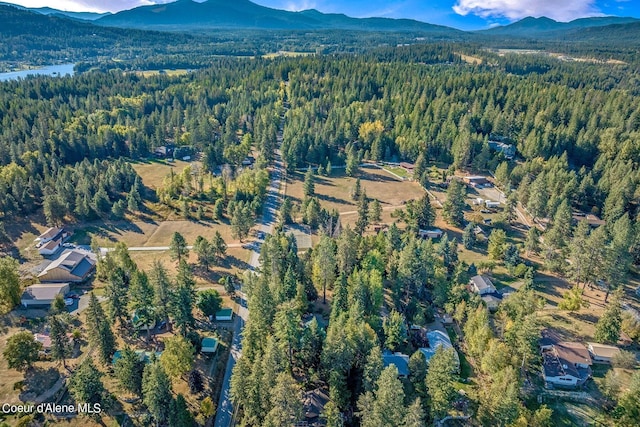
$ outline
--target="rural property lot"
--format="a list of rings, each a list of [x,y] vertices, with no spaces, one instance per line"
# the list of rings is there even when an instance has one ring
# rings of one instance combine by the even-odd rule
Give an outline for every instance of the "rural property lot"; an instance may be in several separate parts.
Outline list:
[[[375,199],[379,200],[384,210],[388,211],[401,206],[408,200],[420,198],[424,195],[424,191],[417,182],[401,181],[390,174],[376,167],[362,167],[358,175],[361,181],[362,188],[370,199]],[[342,214],[355,216],[357,208],[356,202],[351,199],[351,193],[357,178],[346,176],[343,169],[334,169],[330,177],[315,175],[315,193],[321,203],[322,207],[329,210],[336,209]],[[304,172],[297,172],[290,175],[287,184],[287,195],[294,203],[302,203],[304,196],[303,190]]]

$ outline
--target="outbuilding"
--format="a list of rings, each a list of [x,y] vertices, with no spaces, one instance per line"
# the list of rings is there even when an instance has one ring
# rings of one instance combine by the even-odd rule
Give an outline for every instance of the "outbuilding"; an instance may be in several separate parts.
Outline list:
[[[49,307],[55,299],[57,295],[64,295],[69,292],[70,287],[70,283],[52,283],[50,284],[36,284],[28,286],[24,291],[21,298],[21,303],[25,308],[36,307]]]
[[[210,337],[206,337],[202,339],[201,346],[202,344],[201,351],[203,353],[211,353],[211,354],[216,352],[218,347],[218,341],[216,338]]]
[[[614,346],[597,343],[589,342],[587,347],[590,355],[594,363],[611,363],[613,359],[616,355],[620,354],[620,350],[618,347]]]

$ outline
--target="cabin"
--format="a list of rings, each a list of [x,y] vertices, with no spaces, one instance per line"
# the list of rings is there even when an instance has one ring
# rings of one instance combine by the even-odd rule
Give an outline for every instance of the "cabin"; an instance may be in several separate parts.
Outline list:
[[[404,169],[408,172],[413,173],[415,168],[415,164],[406,162],[401,162],[400,165],[400,167]]]
[[[89,252],[83,251],[79,251],[74,249],[63,252],[60,257],[47,266],[38,276],[41,282],[82,282],[88,278],[95,268],[96,262],[93,255]]]
[[[593,214],[587,214],[580,212],[574,212],[572,215],[573,223],[576,224],[582,221],[586,221],[591,228],[597,228],[601,226],[606,224],[606,221],[602,220],[597,216]]]
[[[546,345],[542,348],[543,366],[542,373],[546,387],[551,388],[555,387],[570,388],[575,388],[583,385],[591,376],[591,368],[592,362],[591,357],[586,347],[580,343],[570,342],[559,342]]]
[[[43,308],[50,307],[53,302],[58,295],[62,295],[63,296],[69,292],[70,288],[70,283],[41,283],[28,286],[24,291],[21,298],[21,305],[26,308],[38,307]]]
[[[204,337],[201,342],[201,352],[203,353],[207,353],[212,354],[216,352],[218,347],[218,341],[216,338],[210,337]]]
[[[482,296],[483,295],[493,294],[497,293],[497,290],[489,278],[485,276],[481,275],[476,275],[470,279],[470,283],[469,284],[472,291]]]
[[[620,350],[617,346],[606,345],[598,343],[588,342],[588,351],[594,363],[610,364],[613,360],[616,355],[620,354]]]
[[[486,177],[482,176],[465,176],[462,181],[473,188],[481,188],[490,187],[491,183]]]
[[[160,158],[173,158],[175,150],[175,145],[171,144],[167,144],[167,145],[160,146],[155,149],[154,152],[155,157]]]
[[[419,232],[419,237],[423,239],[429,238],[430,239],[437,239],[442,237],[444,233],[443,231],[439,229],[425,230],[420,229]]]
[[[398,352],[393,353],[389,351],[385,351],[383,354],[383,364],[385,368],[393,364],[397,369],[399,378],[407,378],[409,375],[409,356],[405,354]]]

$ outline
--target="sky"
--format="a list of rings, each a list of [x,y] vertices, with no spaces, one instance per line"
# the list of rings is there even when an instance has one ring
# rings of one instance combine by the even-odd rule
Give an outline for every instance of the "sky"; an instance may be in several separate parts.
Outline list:
[[[270,7],[295,11],[313,8],[326,13],[343,13],[355,17],[368,17],[372,16],[398,18],[409,18],[431,23],[450,26],[467,30],[485,28],[497,25],[503,25],[530,16],[545,16],[560,21],[568,21],[582,17],[611,15],[640,17],[640,1],[636,0],[251,0],[256,3]],[[143,5],[165,3],[172,0],[3,0],[29,7],[42,7],[46,6],[62,10],[103,12],[108,11],[114,12]]]

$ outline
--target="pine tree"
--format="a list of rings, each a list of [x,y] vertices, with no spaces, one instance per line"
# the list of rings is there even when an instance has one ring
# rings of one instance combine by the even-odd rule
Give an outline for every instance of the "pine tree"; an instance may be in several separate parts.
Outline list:
[[[621,292],[618,291],[606,307],[605,311],[596,324],[596,328],[594,336],[594,341],[607,344],[614,344],[618,341],[620,334],[622,322]]]
[[[136,352],[127,345],[120,353],[120,358],[114,363],[114,373],[119,382],[121,387],[127,391],[139,396],[142,394],[142,378],[145,365]]]
[[[382,371],[378,380],[375,393],[367,392],[361,396],[358,402],[359,415],[362,427],[385,426],[402,426],[406,412],[404,401],[405,396],[402,384],[398,378],[398,371],[395,365],[391,365]]]
[[[108,281],[105,287],[105,296],[107,299],[108,314],[111,321],[113,323],[118,320],[122,328],[125,324],[128,316],[127,309],[129,295],[127,287],[129,280],[124,270],[119,266],[110,272]]]
[[[313,169],[309,166],[305,174],[303,187],[304,197],[311,197],[315,195],[315,179]]]
[[[407,411],[403,421],[402,427],[424,427],[426,424],[424,419],[425,417],[424,411],[421,402],[419,398],[416,398],[413,402],[407,409]]]
[[[390,350],[394,351],[401,345],[406,342],[407,336],[405,321],[402,315],[398,311],[392,310],[388,317],[384,319],[383,327],[385,334],[385,344]]]
[[[429,366],[425,380],[430,398],[431,412],[432,416],[436,419],[442,418],[449,410],[451,401],[455,395],[454,380],[456,361],[453,349],[446,349],[440,346],[432,357],[429,362]]]
[[[198,258],[198,263],[208,271],[210,266],[215,260],[215,255],[214,250],[211,243],[206,239],[199,235],[194,243],[193,249],[196,254]]]
[[[0,309],[7,311],[12,309],[16,305],[20,303],[21,289],[20,278],[18,271],[18,261],[10,257],[0,257]]]
[[[464,210],[466,206],[465,198],[466,196],[466,191],[463,183],[455,179],[451,181],[447,190],[447,199],[443,205],[443,215],[446,221],[451,224],[461,226],[464,220]]]
[[[333,401],[329,401],[324,407],[321,416],[326,422],[326,427],[343,427],[343,420],[342,415],[337,407]]]
[[[156,313],[159,318],[164,318],[167,322],[170,312],[170,306],[173,295],[173,286],[166,270],[163,264],[159,260],[155,260],[152,265],[149,275],[150,282],[153,288],[154,298],[154,305]]]
[[[159,360],[165,373],[174,379],[182,376],[191,370],[193,366],[195,350],[191,343],[185,338],[185,337],[177,335],[179,336],[173,336],[164,340],[165,348]]]
[[[424,196],[417,201],[415,206],[416,210],[417,218],[417,225],[418,229],[426,230],[432,227],[435,220],[435,212],[434,212],[430,202],[429,195],[425,194]]]
[[[179,264],[175,290],[172,294],[171,305],[171,312],[174,322],[179,329],[182,336],[186,336],[187,331],[194,324],[193,308],[196,296],[195,283],[190,266],[183,259]]]
[[[143,376],[142,387],[143,401],[147,408],[150,414],[157,424],[162,425],[169,421],[172,398],[171,382],[158,360],[145,365]]]
[[[211,243],[213,254],[216,258],[221,259],[225,257],[227,249],[227,245],[222,236],[220,232],[216,230],[212,239]]]
[[[362,189],[361,182],[360,178],[357,178],[355,182],[354,186],[351,190],[351,196],[352,200],[356,201],[360,200],[360,198],[362,194]]]
[[[355,226],[354,230],[357,234],[362,235],[366,229],[369,223],[369,202],[367,196],[365,192],[363,192],[360,197],[358,201],[358,210],[357,208],[358,216]]]
[[[504,230],[498,229],[494,229],[491,233],[489,237],[488,244],[488,252],[491,259],[497,260],[504,259],[506,244],[506,234]]]
[[[191,427],[196,425],[195,421],[192,415],[189,410],[185,399],[182,394],[178,394],[176,398],[171,401],[171,405],[169,419],[169,425],[172,427]]]
[[[154,306],[154,291],[149,281],[147,274],[141,271],[134,272],[129,290],[130,299],[129,302],[129,307],[139,321],[133,326],[137,328],[149,326],[155,323],[156,317]],[[147,339],[149,339],[150,330],[147,327]]]
[[[171,257],[172,260],[176,260],[179,262],[187,258],[189,251],[187,247],[186,241],[182,235],[176,231],[173,235],[170,244],[169,248]]]
[[[51,343],[51,355],[53,359],[62,361],[64,367],[66,368],[66,360],[70,355],[71,352],[70,341],[66,334],[66,326],[57,315],[50,316],[49,322]]]
[[[476,244],[476,237],[474,224],[470,222],[465,227],[463,231],[462,242],[464,247],[468,250],[472,250]]]
[[[71,376],[68,382],[68,388],[75,401],[79,403],[87,404],[91,407],[97,404],[102,405],[106,392],[101,379],[102,375],[93,363],[91,357],[87,357],[83,361]]]
[[[375,198],[371,204],[371,209],[369,213],[369,222],[373,223],[377,223],[381,220],[382,210],[381,204],[380,204],[379,200],[376,199]]]
[[[362,375],[362,384],[364,392],[373,392],[376,390],[377,382],[384,368],[383,363],[382,353],[379,346],[374,346],[367,356]]]

